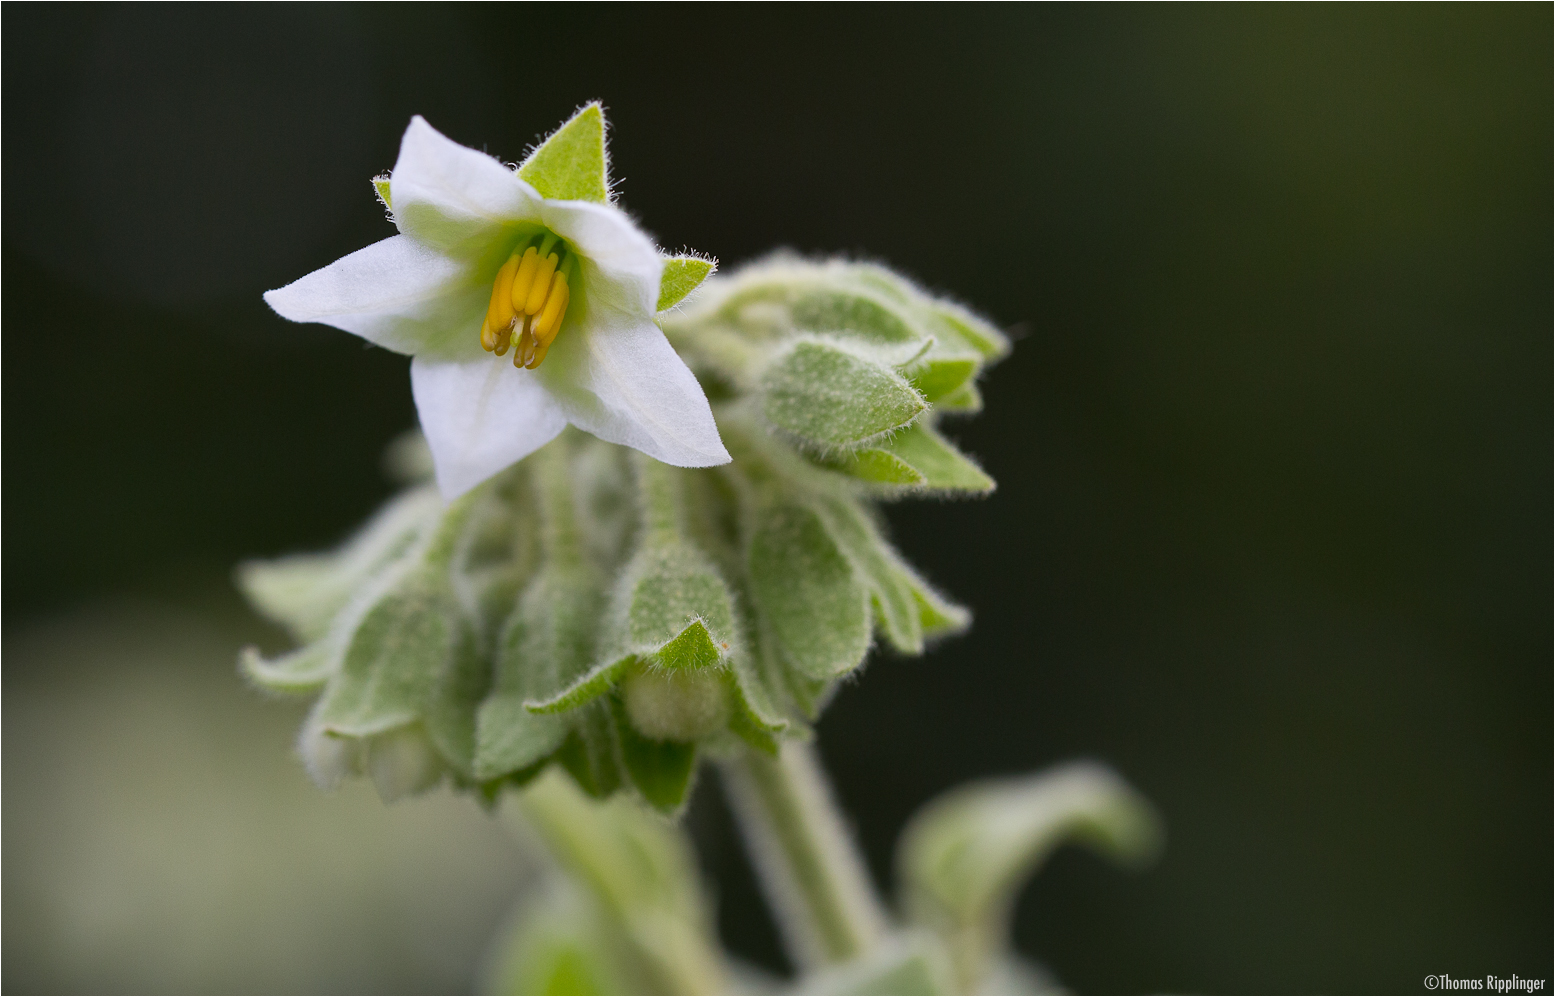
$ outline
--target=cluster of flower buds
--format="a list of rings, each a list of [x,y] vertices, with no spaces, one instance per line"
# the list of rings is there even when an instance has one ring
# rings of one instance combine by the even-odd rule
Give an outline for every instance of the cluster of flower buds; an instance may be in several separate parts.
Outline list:
[[[446,505],[429,483],[412,484],[337,552],[244,565],[240,582],[257,607],[292,631],[301,649],[273,660],[246,651],[244,673],[265,690],[319,694],[300,741],[314,778],[327,785],[352,772],[369,775],[388,799],[448,778],[493,798],[504,785],[525,783],[555,761],[595,797],[629,787],[656,808],[674,813],[686,800],[700,752],[726,752],[747,745],[773,753],[783,737],[803,737],[841,678],[859,668],[877,639],[901,654],[920,654],[927,640],[963,629],[970,617],[915,573],[886,539],[874,503],[911,494],[986,494],[994,482],[939,432],[942,416],[978,410],[977,375],[1009,348],[998,328],[877,265],[777,257],[705,283],[696,299],[658,317],[659,325],[705,389],[732,464],[703,468],[674,467],[573,430]]]

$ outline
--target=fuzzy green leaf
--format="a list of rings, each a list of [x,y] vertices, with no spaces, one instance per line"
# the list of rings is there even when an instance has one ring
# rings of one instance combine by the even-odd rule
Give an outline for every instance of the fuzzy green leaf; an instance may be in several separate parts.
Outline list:
[[[612,614],[619,622],[621,648],[617,653],[634,650],[647,657],[658,658],[667,668],[717,664],[734,639],[732,596],[715,567],[690,544],[673,539],[663,539],[645,545],[624,573],[619,585]]]
[[[572,729],[556,756],[581,789],[593,797],[601,799],[608,797],[618,789],[622,780],[618,759],[618,743],[614,718],[608,703],[594,702],[581,707],[574,715]]]
[[[388,502],[371,520],[337,550],[323,554],[300,554],[269,561],[246,562],[238,570],[238,585],[261,613],[286,627],[301,643],[317,640],[327,632],[334,617],[346,606],[352,595],[370,579],[412,549],[415,541],[433,522],[443,506],[434,488],[415,488]]]
[[[926,361],[913,367],[908,373],[909,382],[927,401],[934,403],[943,398],[952,395],[966,384],[976,374],[978,367],[977,361],[965,358],[937,359],[931,356]]]
[[[794,504],[774,504],[761,510],[748,552],[748,572],[757,609],[781,647],[784,659],[809,679],[825,681],[852,670],[863,660],[870,641],[869,592],[818,516],[810,509]]]
[[[661,311],[671,308],[682,301],[717,269],[716,261],[699,257],[681,255],[665,259],[657,310]]]
[[[436,572],[424,569],[411,575],[367,613],[350,641],[339,672],[329,681],[318,714],[324,730],[335,734],[359,737],[373,735],[420,719],[436,677],[447,669],[464,635],[460,607]]]
[[[518,176],[529,183],[544,197],[551,199],[607,202],[609,198],[604,114],[599,103],[589,103],[549,136],[519,167]]]
[[[671,814],[678,812],[685,803],[695,770],[697,754],[695,744],[644,737],[636,730],[619,700],[613,699],[611,705],[616,720],[622,763],[632,784],[647,802],[656,809]]]
[[[975,985],[990,960],[1002,947],[1017,891],[1057,846],[1068,839],[1087,844],[1122,862],[1141,862],[1153,856],[1160,845],[1160,824],[1149,804],[1109,769],[1093,763],[1075,763],[1025,778],[984,781],[952,790],[926,806],[909,822],[898,847],[897,864],[910,919],[955,940],[958,966],[964,985]]]
[[[853,477],[878,483],[973,494],[985,494],[995,487],[995,482],[975,464],[935,431],[920,422],[909,427],[887,440],[844,457],[827,462],[831,466]]]
[[[245,677],[265,691],[287,694],[302,694],[318,692],[338,667],[340,656],[338,647],[325,640],[320,640],[274,659],[264,659],[255,647],[243,648],[240,658],[240,668]]]
[[[981,395],[974,382],[968,381],[955,391],[937,400],[935,406],[936,411],[970,414],[981,411],[983,406]]]
[[[524,769],[555,751],[567,736],[569,723],[561,717],[538,716],[524,706],[528,700],[552,695],[574,683],[591,665],[601,600],[598,577],[584,565],[547,565],[526,590],[499,643],[494,688],[477,713],[477,746],[475,770],[478,778],[487,779]]]
[[[922,398],[901,375],[887,367],[827,343],[803,340],[769,366],[761,378],[764,394],[762,410],[768,421],[803,441],[826,450],[849,449],[909,424],[927,408]]]
[[[829,529],[860,575],[868,579],[878,627],[897,650],[905,654],[921,654],[923,649],[923,635],[920,617],[912,589],[902,574],[900,558],[880,534],[866,512],[856,502],[834,498],[823,501],[822,506]]]
[[[543,699],[531,699],[524,702],[524,707],[529,713],[541,715],[566,713],[598,698],[613,688],[624,676],[626,672],[635,662],[635,657],[628,656],[598,665],[581,675],[570,685],[551,696]]]

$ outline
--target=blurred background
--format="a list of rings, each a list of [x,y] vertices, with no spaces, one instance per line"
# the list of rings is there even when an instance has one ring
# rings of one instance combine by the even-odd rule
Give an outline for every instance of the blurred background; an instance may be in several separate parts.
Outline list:
[[[414,423],[405,358],[271,315],[259,295],[392,231],[367,181],[390,166],[410,114],[509,161],[591,97],[607,103],[622,201],[667,248],[693,247],[736,265],[775,246],[877,257],[978,306],[1022,338],[985,384],[986,412],[952,429],[1001,484],[986,502],[900,504],[889,515],[907,556],[978,615],[973,631],[918,660],[878,659],[822,721],[820,747],[883,884],[896,832],[916,806],[958,781],[1086,756],[1107,760],[1160,805],[1171,837],[1158,867],[1128,876],[1079,851],[1063,851],[1021,897],[1016,940],[1077,991],[1416,991],[1425,974],[1552,976],[1551,7],[292,7],[12,6],[4,18],[4,781],[3,989],[14,991],[454,990],[471,987],[480,956],[526,877],[524,858],[500,824],[448,793],[384,808],[363,784],[321,795],[289,754],[301,708],[250,693],[234,673],[240,644],[284,645],[234,594],[233,563],[336,542],[392,490],[379,465],[384,444]],[[689,818],[720,891],[720,924],[730,945],[757,963],[783,963],[711,779]]]

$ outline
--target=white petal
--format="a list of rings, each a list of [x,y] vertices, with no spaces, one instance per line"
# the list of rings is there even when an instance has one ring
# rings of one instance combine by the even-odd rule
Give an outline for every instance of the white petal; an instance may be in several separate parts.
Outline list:
[[[417,356],[411,366],[413,395],[424,434],[432,451],[438,484],[445,498],[450,501],[554,439],[566,427],[567,419],[530,371],[514,368],[509,359],[482,353],[478,359],[453,361]]]
[[[358,335],[386,349],[408,354],[431,350],[448,351],[451,337],[466,333],[477,341],[490,289],[471,265],[437,253],[404,236],[394,236],[363,248],[284,287],[265,293],[265,300],[280,316],[296,322],[321,322]]]
[[[625,213],[612,205],[578,201],[544,201],[541,205],[541,220],[555,233],[571,242],[592,267],[585,269],[587,293],[591,301],[603,298],[618,310],[652,316],[657,306],[663,260],[652,241],[642,233]],[[593,268],[605,274],[603,286]]]
[[[512,170],[494,158],[458,144],[436,131],[422,118],[415,115],[403,136],[399,156],[390,178],[392,211],[401,232],[441,251],[463,258],[474,258],[488,251],[514,223],[539,221],[539,195]]]
[[[665,463],[685,467],[705,467],[729,462],[703,389],[655,324],[646,318],[596,307],[591,287],[588,314],[578,322],[565,325],[537,374],[569,422],[607,441],[632,447]]]

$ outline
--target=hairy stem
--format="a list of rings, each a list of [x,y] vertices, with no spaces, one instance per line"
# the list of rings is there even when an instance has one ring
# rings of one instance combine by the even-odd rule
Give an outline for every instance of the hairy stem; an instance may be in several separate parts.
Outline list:
[[[764,891],[775,914],[791,959],[801,971],[851,959],[868,951],[886,934],[886,916],[861,858],[835,806],[824,775],[808,743],[785,742],[777,759],[751,749],[723,767],[728,794]]]

